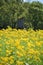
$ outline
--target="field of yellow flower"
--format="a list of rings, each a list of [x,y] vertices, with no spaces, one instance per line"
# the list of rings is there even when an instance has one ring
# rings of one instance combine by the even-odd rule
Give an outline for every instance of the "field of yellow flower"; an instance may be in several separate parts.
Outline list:
[[[13,29],[13,30],[11,28],[4,30],[5,29],[1,30],[0,31],[0,65],[43,65],[43,30],[35,31],[31,30],[25,31],[27,30],[19,30]]]

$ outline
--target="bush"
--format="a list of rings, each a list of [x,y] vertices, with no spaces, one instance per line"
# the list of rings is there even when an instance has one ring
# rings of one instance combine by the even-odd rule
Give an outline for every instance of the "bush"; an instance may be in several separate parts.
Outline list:
[[[2,1],[0,0],[0,29],[5,28],[7,28],[7,26],[11,26],[13,28],[18,28],[22,25],[23,25],[21,28],[21,29],[25,27],[27,28],[25,29],[31,28],[31,26],[34,30],[39,29],[43,29],[42,25],[43,27],[43,24],[41,24],[38,23],[41,22],[42,23],[43,21],[43,4],[39,2],[25,3],[22,2],[22,4],[19,0],[17,1],[18,0],[13,1],[15,0],[9,1],[5,0],[7,1],[3,0]],[[22,18],[24,18],[24,20],[22,20],[23,24],[19,24],[21,25],[18,26],[19,21],[17,20],[20,20],[20,23]],[[25,23],[26,23],[26,24],[25,25]]]

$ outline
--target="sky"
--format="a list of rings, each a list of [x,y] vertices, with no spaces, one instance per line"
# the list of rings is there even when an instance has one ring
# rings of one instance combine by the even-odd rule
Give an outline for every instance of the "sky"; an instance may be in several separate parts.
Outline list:
[[[32,2],[33,1],[39,1],[43,3],[43,0],[30,0]],[[30,1],[28,0],[23,0],[25,1],[23,2]]]

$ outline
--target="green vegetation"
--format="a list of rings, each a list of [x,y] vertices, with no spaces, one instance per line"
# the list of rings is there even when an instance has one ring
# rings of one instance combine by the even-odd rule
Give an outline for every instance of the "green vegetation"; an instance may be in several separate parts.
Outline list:
[[[19,30],[15,29],[12,30],[12,28],[9,28],[5,30],[0,30],[0,65],[43,65],[43,30],[41,30],[37,31],[39,30],[35,31],[31,29],[32,30],[29,29],[28,31],[24,30],[20,30],[19,28]]]
[[[7,26],[11,26],[13,28],[18,28],[17,23],[20,21],[17,21],[23,18],[25,20],[21,21],[25,24],[23,24],[23,28],[29,29],[27,28],[39,29],[43,29],[43,4],[39,2],[35,2],[29,3],[30,2],[26,3],[26,1],[24,4],[23,0],[0,0],[0,29],[5,28],[7,28]],[[21,28],[22,28],[22,27],[21,26]]]

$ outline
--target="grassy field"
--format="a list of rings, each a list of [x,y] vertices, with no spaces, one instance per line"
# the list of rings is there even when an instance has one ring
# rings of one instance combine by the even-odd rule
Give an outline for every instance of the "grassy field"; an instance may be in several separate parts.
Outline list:
[[[28,31],[24,30],[19,30],[13,29],[13,30],[11,28],[4,30],[5,29],[1,30],[0,31],[0,65],[43,65],[43,30],[36,31],[36,32],[32,30],[29,29]]]

